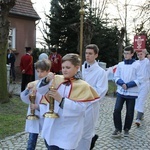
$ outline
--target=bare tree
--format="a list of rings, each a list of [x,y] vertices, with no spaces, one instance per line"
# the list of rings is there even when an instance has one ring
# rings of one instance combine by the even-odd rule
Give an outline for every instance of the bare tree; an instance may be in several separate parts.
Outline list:
[[[47,46],[48,46],[49,51],[51,46],[50,43],[50,37],[48,36],[50,31],[49,32],[49,28],[45,25],[47,24],[47,19],[44,23],[41,19],[42,27],[43,28],[39,27],[39,31],[40,31],[42,35],[44,40],[42,41],[40,40],[41,45],[44,46],[42,45]],[[46,16],[47,16],[47,15],[46,14]]]
[[[133,21],[134,21],[134,32],[137,34],[141,34],[139,33],[143,32],[143,30],[148,34],[150,34],[150,27],[149,29],[150,21],[150,0],[149,1],[145,1],[144,4],[139,6],[137,13]],[[140,21],[137,21],[138,20]]]
[[[120,27],[125,27],[126,31],[125,36],[125,43],[128,44],[128,40],[130,36],[131,35],[139,33],[139,31],[144,30],[148,31],[149,33],[150,15],[150,1],[144,0],[139,3],[135,1],[131,0],[110,0],[111,3],[114,8],[112,11],[113,12],[115,8],[116,12],[111,14],[114,14],[110,17],[115,17],[115,20],[117,17],[117,23]]]
[[[99,18],[101,19],[104,18],[107,10],[107,6],[109,2],[109,0],[87,0],[87,3],[89,3],[91,12],[93,12],[93,16],[94,15]]]
[[[11,8],[15,5],[16,0],[0,0],[0,67],[1,65],[0,74],[0,103],[4,103],[9,101],[7,87],[7,80],[6,63],[6,56],[8,40],[9,31],[9,27],[10,25],[8,19],[9,12]]]
[[[95,33],[94,28],[95,30],[95,24],[93,20],[93,18],[95,18],[94,21],[97,18],[99,18],[99,20],[103,19],[106,15],[107,13],[106,11],[108,2],[110,1],[108,0],[87,0],[86,3],[87,4],[89,4],[88,11],[89,9],[88,16],[85,16],[84,23],[84,30],[83,35],[84,39],[83,46],[84,47],[89,44],[91,43],[92,38]]]

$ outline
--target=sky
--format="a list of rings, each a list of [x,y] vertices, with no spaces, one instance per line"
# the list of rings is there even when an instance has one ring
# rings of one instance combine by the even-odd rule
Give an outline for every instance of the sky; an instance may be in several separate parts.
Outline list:
[[[41,20],[36,23],[38,23],[36,27],[36,29],[37,33],[36,31],[37,42],[36,46],[39,48],[45,47],[38,43],[40,42],[37,41],[42,41],[42,35],[39,29],[39,26],[42,30],[42,22],[46,21],[45,20],[45,13],[44,15],[45,11],[48,15],[50,8],[50,0],[31,0],[33,4],[34,9],[35,9],[39,16],[40,16]],[[127,5],[129,6],[127,7],[129,12],[128,13],[128,17],[127,26],[130,28],[127,30],[132,30],[131,27],[132,24],[133,26],[133,19],[134,11],[131,11],[130,8],[132,5],[137,5],[142,3],[146,1],[144,0],[135,0],[137,1],[133,0],[118,0],[119,4],[122,3],[121,5],[124,5],[126,1],[128,5],[129,3],[130,5],[131,6]],[[108,10],[109,14],[109,18],[111,16],[113,18],[117,18],[119,17],[116,9],[114,6],[110,5],[108,8],[109,11],[110,9],[110,13]],[[122,14],[122,19],[124,15],[124,10],[122,7],[122,11],[123,9],[121,16]],[[100,3],[97,1],[102,1],[100,0],[95,0],[98,2],[96,3]],[[132,17],[132,20],[129,20],[129,18],[131,19]],[[132,34],[131,36],[133,36]],[[118,23],[117,24],[118,26]]]
[[[37,21],[38,25],[37,23],[36,30],[36,38],[37,36],[36,41],[37,41],[36,43],[36,47],[39,48],[44,48],[44,45],[39,44],[38,40],[39,41],[43,41],[42,35],[40,31],[39,27],[42,28],[43,24],[42,26],[42,22],[46,21],[45,20],[45,13],[47,13],[48,15],[50,8],[50,0],[31,0],[31,1],[33,4],[33,6],[36,11],[37,12],[41,19],[40,21]]]

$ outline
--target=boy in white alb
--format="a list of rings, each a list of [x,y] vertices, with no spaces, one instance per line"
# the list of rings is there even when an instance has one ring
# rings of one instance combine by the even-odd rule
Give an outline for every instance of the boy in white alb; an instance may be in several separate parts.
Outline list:
[[[39,78],[40,79],[29,83],[28,84],[25,90],[20,94],[21,100],[27,104],[29,104],[27,115],[26,123],[25,127],[25,131],[28,132],[29,132],[29,137],[27,145],[27,150],[33,150],[35,149],[38,136],[42,128],[44,119],[42,116],[40,116],[39,106],[38,106],[43,96],[48,90],[49,84],[50,84],[49,81],[47,83],[46,79],[51,77],[52,79],[53,77],[53,73],[50,73],[50,70],[51,64],[49,60],[43,59],[45,60],[39,60],[35,65],[36,70]],[[31,113],[31,110],[35,110],[35,115],[40,119],[32,119],[34,120],[28,119],[28,117]],[[30,101],[30,96],[31,94],[35,96],[35,104],[31,104]],[[31,116],[33,117],[32,114]],[[45,78],[46,77],[48,78]]]
[[[117,96],[115,105],[114,109],[113,118],[115,129],[115,130],[112,135],[112,137],[121,137],[121,134],[122,130],[124,130],[124,136],[129,136],[129,131],[131,128],[134,116],[134,111],[135,101],[138,96],[138,87],[140,86],[140,82],[142,79],[139,69],[140,65],[139,63],[136,63],[135,59],[132,58],[134,54],[134,51],[132,47],[130,46],[129,46],[124,49],[124,61],[120,62],[117,67],[114,77],[115,78],[115,82],[117,85]],[[123,128],[122,127],[122,118],[121,113],[124,103],[126,103],[126,112],[124,124]]]
[[[86,60],[82,66],[82,78],[93,87],[100,97],[101,98],[97,101],[90,102],[89,101],[88,106],[85,112],[84,124],[84,128],[83,132],[82,137],[76,150],[89,150],[93,148],[98,137],[99,136],[95,135],[95,130],[96,124],[98,120],[99,116],[100,103],[99,103],[104,97],[107,92],[108,88],[108,82],[107,75],[105,70],[99,66],[95,59],[98,57],[99,50],[97,46],[98,45],[92,44],[86,46],[85,55]],[[93,141],[92,139],[93,137]]]
[[[140,59],[136,62],[140,63],[140,73],[141,73],[143,77],[142,82],[139,88],[139,92],[138,97],[136,100],[135,107],[136,112],[137,110],[137,115],[135,123],[138,126],[140,126],[141,122],[144,112],[144,108],[146,101],[148,97],[148,94],[150,90],[150,56],[149,54],[147,59],[146,57],[147,51],[145,50],[147,49],[137,52],[137,57]]]

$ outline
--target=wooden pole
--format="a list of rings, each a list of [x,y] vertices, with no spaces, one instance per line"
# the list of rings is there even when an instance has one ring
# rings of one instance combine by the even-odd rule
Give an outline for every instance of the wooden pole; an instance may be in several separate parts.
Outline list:
[[[81,63],[82,64],[82,58],[83,44],[83,28],[84,14],[84,7],[83,9],[84,5],[84,1],[82,0],[81,1],[81,5],[80,3],[81,8],[79,12],[80,14],[80,51]],[[82,65],[81,66],[81,71],[82,69]]]

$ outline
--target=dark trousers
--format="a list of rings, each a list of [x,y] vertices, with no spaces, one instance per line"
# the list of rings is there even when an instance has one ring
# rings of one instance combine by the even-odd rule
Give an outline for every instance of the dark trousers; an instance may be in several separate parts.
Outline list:
[[[22,79],[21,88],[21,92],[24,91],[28,83],[32,81],[32,75],[24,74],[22,74]]]
[[[134,110],[135,102],[135,98],[129,98],[131,99],[120,97],[122,96],[118,95],[117,96],[116,102],[113,115],[113,119],[115,127],[117,130],[122,131],[122,123],[121,113],[123,106],[124,102],[126,102],[126,111],[125,120],[124,127],[123,129],[126,130],[130,130],[133,120],[134,116]]]
[[[16,77],[15,70],[14,66],[11,66],[10,71],[11,76],[13,81],[15,81]]]
[[[142,112],[137,112],[137,116],[136,119],[142,120],[142,119],[144,115],[144,113]]]
[[[29,137],[27,145],[27,150],[35,150],[36,145],[38,136],[38,134],[34,133],[29,133]]]

